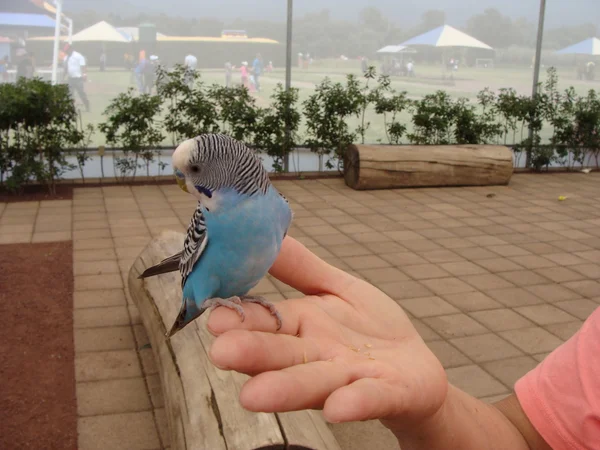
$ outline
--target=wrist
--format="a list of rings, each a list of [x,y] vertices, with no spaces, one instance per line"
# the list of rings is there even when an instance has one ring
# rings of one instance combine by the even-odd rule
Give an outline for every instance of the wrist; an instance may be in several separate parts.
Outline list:
[[[381,423],[391,431],[398,440],[402,449],[425,448],[433,448],[428,446],[432,443],[432,438],[443,435],[446,428],[450,411],[453,410],[453,387],[448,383],[446,396],[439,409],[430,415],[417,421],[409,420],[403,417],[395,419],[380,419]],[[420,442],[425,445],[419,447],[415,447],[411,442]]]
[[[531,447],[512,422],[499,410],[493,406],[476,399],[455,387],[449,384],[446,398],[438,411],[426,419],[417,424],[408,424],[404,421],[382,421],[394,434],[403,450],[459,450],[502,449],[527,450]]]

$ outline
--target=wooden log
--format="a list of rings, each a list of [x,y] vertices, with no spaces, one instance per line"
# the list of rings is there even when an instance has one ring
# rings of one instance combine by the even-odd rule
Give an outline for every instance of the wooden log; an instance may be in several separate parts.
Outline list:
[[[344,175],[347,186],[357,190],[404,188],[413,187],[472,186],[507,185],[513,172],[513,158],[511,150],[506,146],[482,145],[414,146],[410,145],[393,146],[387,145],[350,145],[344,155]]]
[[[281,414],[254,413],[243,409],[238,400],[241,387],[248,377],[232,371],[223,371],[215,367],[208,358],[208,351],[213,339],[206,327],[207,314],[190,324],[170,339],[165,338],[165,334],[172,324],[180,307],[182,296],[179,273],[171,273],[141,280],[137,277],[148,267],[177,252],[183,247],[184,234],[166,230],[157,238],[152,240],[135,261],[129,273],[128,285],[132,297],[138,308],[148,334],[160,376],[169,426],[171,449],[223,450],[296,449],[341,450],[339,445],[318,411],[303,411]]]

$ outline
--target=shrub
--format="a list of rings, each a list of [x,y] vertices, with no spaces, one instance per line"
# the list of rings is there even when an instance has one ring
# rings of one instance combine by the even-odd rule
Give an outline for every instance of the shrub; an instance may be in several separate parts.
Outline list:
[[[364,101],[358,80],[354,75],[347,75],[346,86],[339,83],[332,83],[330,79],[326,78],[316,87],[315,91],[303,104],[308,136],[305,143],[310,149],[321,157],[330,156],[326,163],[327,167],[332,168],[337,160],[338,169],[341,169],[342,154],[346,147],[354,141],[357,133],[350,130],[346,120],[353,116],[358,118]]]
[[[156,147],[163,141],[164,137],[161,131],[161,124],[157,117],[161,111],[162,98],[156,95],[143,94],[137,97],[131,87],[127,92],[121,94],[112,100],[104,112],[104,115],[108,116],[106,122],[100,124],[99,128],[105,136],[107,143],[120,148],[124,152],[122,157],[112,157],[116,175],[118,173],[123,182],[129,174],[134,179],[139,168],[143,167],[139,159],[145,163],[147,175],[149,175],[149,166],[157,153]]]
[[[258,150],[263,151],[273,158],[273,169],[277,172],[282,172],[284,169],[284,160],[290,153],[297,143],[298,136],[297,134],[301,117],[299,111],[295,108],[298,101],[298,89],[292,88],[287,92],[281,84],[277,84],[274,92],[271,97],[273,100],[269,108],[261,109],[254,130],[254,144]]]
[[[20,78],[15,84],[0,84],[0,166],[0,183],[10,191],[20,191],[25,184],[33,180],[46,185],[51,194],[55,193],[57,180],[66,172],[77,167],[67,161],[68,150],[85,145],[85,133],[78,126],[78,115],[67,85],[53,85],[39,79],[30,79]],[[85,164],[85,159],[81,159],[80,164]]]
[[[169,72],[161,66],[158,71],[157,93],[167,105],[164,123],[165,131],[171,135],[173,145],[177,145],[180,141],[205,133],[215,133],[219,131],[219,116],[215,99],[208,95],[205,84],[201,82],[199,72],[188,72],[183,66],[179,65]]]

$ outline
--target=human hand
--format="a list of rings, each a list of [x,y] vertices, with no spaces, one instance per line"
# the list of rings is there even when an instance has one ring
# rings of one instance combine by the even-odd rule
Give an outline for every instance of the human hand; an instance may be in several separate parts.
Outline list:
[[[423,341],[402,309],[391,299],[375,287],[326,263],[293,238],[286,237],[282,250],[270,272],[273,276],[304,293],[307,297],[279,302],[277,307],[283,318],[283,327],[276,333],[276,321],[264,307],[251,304],[245,304],[246,318],[242,323],[236,313],[226,308],[217,308],[209,315],[208,328],[217,337],[210,351],[210,358],[216,366],[226,370],[233,370],[254,376],[242,387],[239,401],[248,410],[260,412],[281,412],[305,409],[321,409],[329,422],[343,422],[378,419],[395,431],[411,428],[425,422],[440,409],[447,395],[448,383],[442,366]]]

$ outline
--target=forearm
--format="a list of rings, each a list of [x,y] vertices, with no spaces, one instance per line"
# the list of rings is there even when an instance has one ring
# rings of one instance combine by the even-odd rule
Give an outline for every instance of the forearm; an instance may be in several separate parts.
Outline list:
[[[455,450],[539,450],[550,448],[541,446],[543,440],[537,445],[533,437],[523,433],[523,429],[528,430],[527,426],[520,423],[526,416],[519,417],[511,403],[508,408],[490,405],[478,400],[450,385],[447,398],[444,404],[437,414],[419,427],[405,428],[403,424],[384,421],[383,423],[395,433],[402,450]]]

